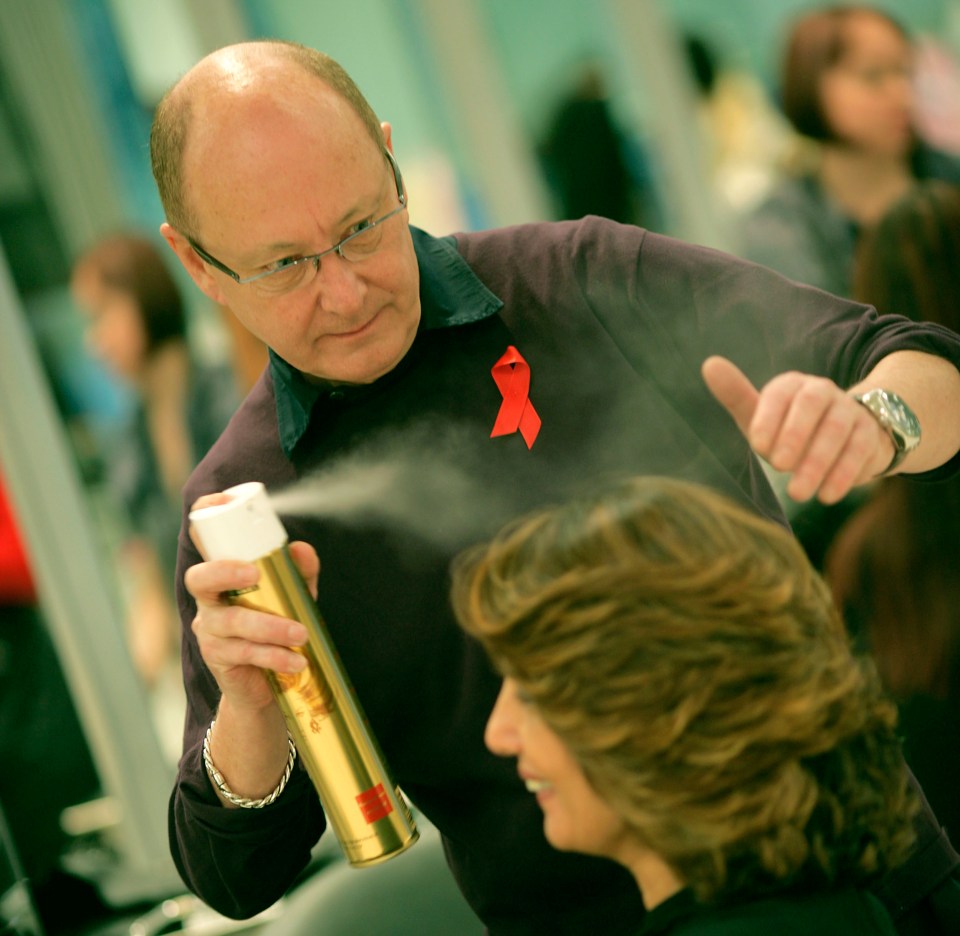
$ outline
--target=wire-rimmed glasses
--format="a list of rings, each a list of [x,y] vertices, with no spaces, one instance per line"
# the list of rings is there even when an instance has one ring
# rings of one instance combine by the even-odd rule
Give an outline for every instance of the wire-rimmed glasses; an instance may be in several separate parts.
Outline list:
[[[211,255],[191,237],[186,238],[192,248],[203,261],[229,276],[241,286],[256,282],[258,290],[270,295],[277,295],[289,292],[312,281],[319,271],[322,259],[333,252],[349,262],[359,262],[372,256],[380,248],[383,233],[382,224],[405,209],[407,201],[398,164],[392,154],[384,147],[383,152],[393,171],[399,206],[379,218],[365,222],[355,231],[334,245],[319,253],[302,257],[285,258],[270,264],[268,268],[248,277],[242,277],[221,261]]]

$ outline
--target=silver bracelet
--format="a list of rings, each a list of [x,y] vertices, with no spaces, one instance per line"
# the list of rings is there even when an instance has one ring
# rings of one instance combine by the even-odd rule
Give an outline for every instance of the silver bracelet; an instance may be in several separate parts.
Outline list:
[[[258,809],[272,804],[282,793],[291,775],[297,753],[293,740],[288,730],[287,734],[289,753],[284,772],[276,788],[265,797],[258,799],[252,799],[239,796],[229,789],[222,775],[213,763],[210,751],[210,743],[212,731],[217,719],[213,719],[204,737],[202,748],[202,757],[207,772],[222,797],[235,806],[250,809]]]

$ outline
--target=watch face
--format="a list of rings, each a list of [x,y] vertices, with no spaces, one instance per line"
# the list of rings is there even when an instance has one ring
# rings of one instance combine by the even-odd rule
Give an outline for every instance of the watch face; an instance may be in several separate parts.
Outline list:
[[[879,388],[878,387],[854,398],[870,411],[890,437],[895,449],[893,459],[882,474],[888,473],[897,467],[904,457],[919,445],[921,438],[921,427],[915,415],[908,405],[897,395]]]
[[[885,404],[889,412],[891,420],[895,427],[906,436],[911,438],[920,435],[920,425],[914,414],[897,395],[884,391],[883,395]]]
[[[911,451],[920,442],[921,430],[919,422],[909,406],[896,394],[879,388],[867,392],[859,398],[860,402],[867,407],[890,434],[898,451],[905,453]]]

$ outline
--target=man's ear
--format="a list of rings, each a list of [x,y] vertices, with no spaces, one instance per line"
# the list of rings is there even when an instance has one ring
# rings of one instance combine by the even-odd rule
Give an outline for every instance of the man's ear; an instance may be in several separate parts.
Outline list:
[[[165,221],[160,227],[160,233],[171,248],[191,278],[201,291],[217,304],[224,305],[229,305],[216,279],[212,276],[208,267],[193,249],[185,237]]]
[[[393,155],[392,136],[392,127],[389,122],[383,121],[381,124],[381,128],[383,133],[385,145],[389,152]],[[403,189],[407,199],[407,203],[409,207],[409,193],[407,190],[405,181],[404,179]]]

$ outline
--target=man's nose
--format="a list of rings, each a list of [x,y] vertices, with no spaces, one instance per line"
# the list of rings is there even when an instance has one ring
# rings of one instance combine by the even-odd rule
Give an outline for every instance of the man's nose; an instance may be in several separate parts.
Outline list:
[[[357,313],[362,309],[367,288],[366,282],[360,274],[359,267],[333,252],[322,259],[317,276],[320,294],[320,303],[324,310],[342,317],[348,317]]]
[[[487,722],[484,734],[484,740],[486,745],[491,752],[500,756],[516,756],[519,752],[519,734],[517,730],[515,703],[511,698],[508,687],[505,683],[501,688]]]

